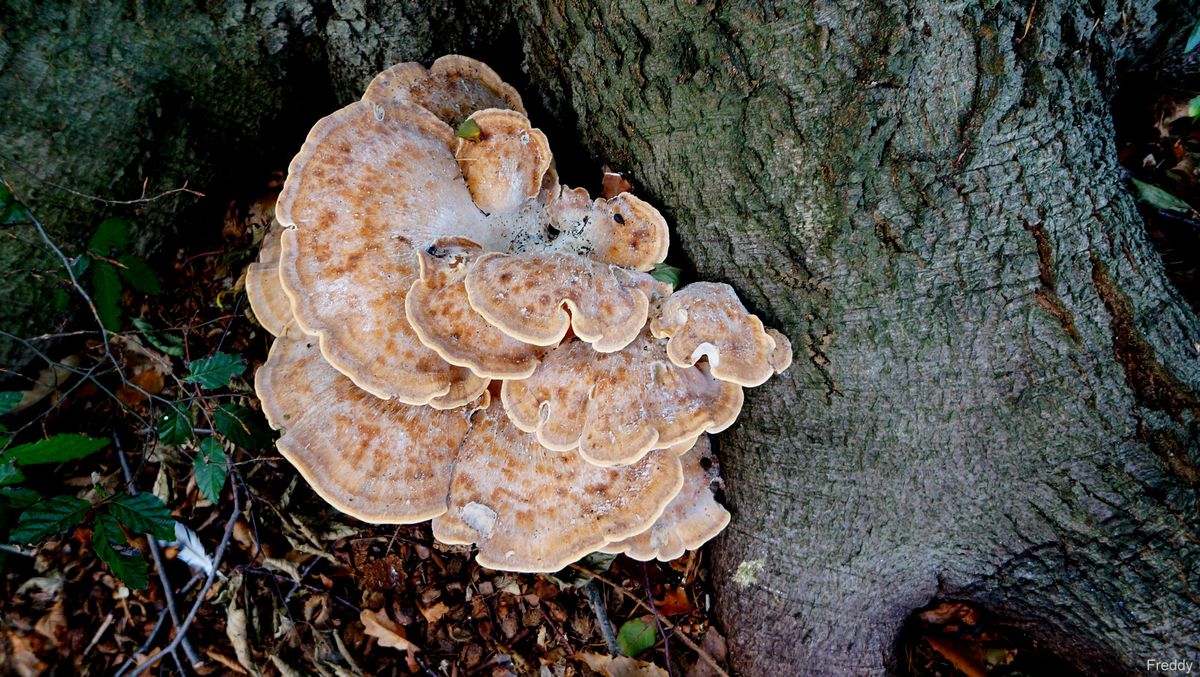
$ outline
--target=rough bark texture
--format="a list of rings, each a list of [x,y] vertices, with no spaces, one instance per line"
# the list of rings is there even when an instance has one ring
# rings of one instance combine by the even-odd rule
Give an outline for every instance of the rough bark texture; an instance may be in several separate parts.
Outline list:
[[[875,674],[888,668],[895,636],[906,616],[938,595],[967,599],[1028,622],[1034,637],[1095,673],[1143,670],[1146,658],[1195,656],[1200,647],[1197,509],[1198,321],[1164,280],[1116,163],[1108,105],[1116,59],[1128,45],[1153,38],[1155,24],[1191,25],[1152,2],[912,2],[722,3],[533,3],[527,14],[531,80],[547,84],[551,106],[572,112],[593,153],[632,171],[676,224],[680,247],[701,278],[730,281],[753,308],[792,337],[800,359],[785,377],[750,395],[741,423],[719,438],[735,519],[716,551],[720,614],[730,629],[737,668],[747,674]],[[752,585],[734,580],[738,567],[758,561],[763,567]]]
[[[251,153],[285,163],[314,117],[355,96],[370,73],[390,62],[457,51],[490,58],[518,84],[565,165],[573,148],[631,173],[676,228],[675,255],[704,279],[730,282],[754,310],[793,339],[798,361],[786,375],[749,394],[742,421],[719,439],[735,521],[715,548],[720,610],[738,671],[744,674],[876,674],[892,665],[893,642],[907,614],[938,596],[968,599],[1028,623],[1031,634],[1093,673],[1135,671],[1149,658],[1189,658],[1200,652],[1200,536],[1198,532],[1200,323],[1166,282],[1115,161],[1108,103],[1118,60],[1144,52],[1165,31],[1185,32],[1195,8],[1141,0],[1004,2],[919,0],[673,3],[524,0],[512,12],[475,1],[437,9],[369,3],[253,0],[161,18],[138,3],[100,11],[20,4],[4,23],[0,80],[0,173],[34,196],[36,211],[61,228],[88,228],[102,208],[20,175],[19,166],[80,191],[110,196],[174,187],[186,179],[202,191]],[[145,214],[147,223],[166,223],[187,211],[177,203]],[[520,40],[525,73],[512,69]]]

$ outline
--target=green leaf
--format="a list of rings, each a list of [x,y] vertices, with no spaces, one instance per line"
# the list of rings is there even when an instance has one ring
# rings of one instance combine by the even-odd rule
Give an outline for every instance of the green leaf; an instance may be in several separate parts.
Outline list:
[[[135,496],[125,494],[116,498],[110,506],[110,511],[120,522],[133,531],[151,534],[161,540],[174,540],[175,521],[167,507],[158,497],[150,493],[143,492]]]
[[[104,257],[112,257],[114,250],[122,250],[129,245],[129,225],[126,220],[118,217],[109,217],[100,223],[88,243],[88,249]]]
[[[6,224],[21,223],[30,221],[29,215],[27,210],[24,206],[14,195],[9,188],[7,184],[0,182],[0,224]]]
[[[1185,46],[1184,52],[1185,54],[1195,49],[1197,45],[1200,45],[1200,21],[1198,21],[1193,28]]]
[[[635,657],[655,645],[657,634],[652,617],[640,617],[625,622],[618,631],[617,638],[618,644],[624,653],[631,657]]]
[[[1139,191],[1139,198],[1157,209],[1168,211],[1191,212],[1191,207],[1187,202],[1156,186],[1141,181],[1137,179],[1131,179]]]
[[[210,501],[214,503],[219,502],[220,493],[225,483],[227,472],[227,457],[221,444],[214,437],[208,437],[203,440],[194,461],[194,470],[196,483],[202,494]]]
[[[157,295],[161,293],[159,277],[143,258],[132,255],[123,255],[116,260],[124,267],[118,267],[119,274],[128,282],[131,287],[140,292],[151,295]]]
[[[12,506],[16,508],[24,509],[39,502],[42,497],[35,491],[26,487],[14,486],[0,487],[0,495]]]
[[[655,266],[651,272],[651,276],[660,281],[671,285],[672,289],[678,288],[681,279],[682,269],[663,263],[655,264]]]
[[[458,137],[474,141],[479,139],[481,135],[481,128],[475,120],[467,119],[462,122],[456,129],[455,134]]]
[[[15,484],[24,481],[25,477],[21,471],[13,462],[10,461],[0,464],[0,486]]]
[[[189,382],[199,383],[202,388],[209,389],[219,388],[227,385],[232,378],[241,374],[245,371],[245,366],[238,353],[230,354],[218,351],[209,357],[193,361],[189,365],[190,372],[183,380]]]
[[[1189,114],[1193,119],[1200,118],[1200,96],[1196,96],[1189,101]]]
[[[172,408],[160,416],[156,422],[156,428],[159,440],[165,444],[177,446],[193,438],[193,421],[189,410],[177,408],[172,404]]]
[[[121,579],[127,587],[137,590],[145,589],[148,583],[147,566],[139,551],[129,545],[114,516],[109,514],[102,514],[97,517],[91,541],[91,545],[98,557],[108,565],[115,575]]]
[[[150,323],[141,318],[133,318],[132,323],[143,335],[150,344],[161,351],[169,355],[180,357],[184,355],[184,342],[181,337],[162,331],[156,331]]]
[[[79,434],[60,434],[47,439],[10,448],[0,455],[0,461],[12,461],[20,465],[29,465],[60,462],[85,457],[107,446],[109,442],[105,439],[93,438]]]
[[[213,420],[216,430],[232,443],[247,450],[256,450],[264,448],[269,445],[272,436],[261,415],[247,407],[231,403],[225,403],[217,407],[213,414]]]
[[[90,502],[68,495],[60,495],[45,499],[28,507],[19,519],[10,536],[14,543],[28,544],[40,542],[47,538],[79,524],[91,506]]]
[[[0,415],[6,414],[14,409],[23,399],[24,393],[19,391],[5,391],[0,393]]]
[[[121,283],[115,267],[104,261],[97,260],[92,267],[92,282],[93,300],[98,314],[106,329],[113,331],[119,331],[121,312],[120,306],[121,294]]]

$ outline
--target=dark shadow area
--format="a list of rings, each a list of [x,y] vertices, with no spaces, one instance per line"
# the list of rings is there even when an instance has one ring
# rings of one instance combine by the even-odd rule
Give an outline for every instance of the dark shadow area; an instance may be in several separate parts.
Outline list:
[[[1193,309],[1200,313],[1200,209],[1200,92],[1200,51],[1195,51],[1154,72],[1131,71],[1121,74],[1112,104],[1119,160],[1134,182],[1130,189],[1139,199],[1139,208],[1145,221],[1147,236],[1161,257],[1168,276]]]

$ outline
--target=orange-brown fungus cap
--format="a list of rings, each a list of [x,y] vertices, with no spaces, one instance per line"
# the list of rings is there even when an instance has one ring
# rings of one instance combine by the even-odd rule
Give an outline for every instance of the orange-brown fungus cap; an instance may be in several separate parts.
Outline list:
[[[541,131],[533,127],[524,115],[513,110],[487,109],[473,113],[469,119],[478,125],[479,132],[476,138],[458,138],[456,157],[475,203],[484,213],[501,214],[511,212],[538,195],[542,187],[543,178],[550,166],[552,158],[548,141]]]
[[[493,402],[489,409],[476,415],[471,432],[461,446],[450,489],[449,511],[433,520],[433,534],[441,543],[477,543],[479,550],[477,560],[482,566],[509,571],[553,572],[609,543],[644,531],[656,520],[682,487],[683,477],[679,457],[666,451],[654,452],[635,465],[605,469],[585,462],[578,454],[550,451],[511,424],[498,403]]]
[[[601,467],[634,463],[651,450],[666,448],[686,441],[690,443],[702,432],[719,432],[734,422],[743,404],[742,386],[711,378],[705,365],[679,367],[668,359],[664,340],[654,339],[646,332],[621,351],[607,354],[598,353],[579,341],[571,340],[550,351],[537,371],[527,380],[503,382],[501,393],[503,404],[515,426],[535,434],[544,446],[562,451],[578,447],[581,457]]]
[[[248,266],[245,283],[247,296],[255,316],[264,329],[275,336],[283,335],[288,327],[293,321],[293,315],[289,300],[282,288],[279,275],[280,240],[283,228],[273,220],[262,241],[258,261]]]
[[[384,399],[395,397],[406,403],[457,406],[475,398],[488,384],[464,368],[451,366],[418,340],[404,315],[405,295],[418,273],[418,261],[411,244],[413,238],[431,238],[432,234],[480,224],[469,219],[477,213],[449,150],[454,138],[448,127],[422,108],[400,104],[357,102],[318,122],[289,168],[289,176],[276,206],[281,224],[295,226],[283,234],[280,275],[300,328],[321,338],[321,349],[328,361],[362,388]],[[439,399],[453,391],[461,395],[449,401]]]
[[[628,193],[622,193],[610,199],[591,199],[584,189],[564,189],[558,197],[547,206],[550,221],[563,235],[561,241],[551,248],[558,252],[580,239],[574,250],[597,260],[647,272],[666,258],[669,242],[669,230],[665,220],[655,207]]]
[[[444,513],[455,453],[468,430],[469,408],[441,410],[381,400],[362,390],[324,361],[313,338],[282,336],[276,339],[267,361],[256,374],[255,386],[269,424],[283,433],[277,443],[279,450],[301,473],[319,495],[344,513],[372,522],[413,523]]]
[[[428,70],[416,63],[402,63],[381,72],[371,81],[362,99],[377,103],[390,102],[407,102],[423,107],[451,126],[457,126],[473,112],[488,108],[503,108],[525,113],[520,96],[487,65],[468,57],[457,55],[446,55],[436,60]]]
[[[732,288],[728,284],[697,282],[683,288],[661,301],[657,316],[651,318],[650,327],[656,337],[669,339],[667,351],[671,361],[680,366],[693,365],[703,357],[707,357],[713,377],[749,387],[760,385],[773,375],[786,369],[791,363],[791,343],[779,332],[765,329],[761,321],[747,311]]]
[[[512,338],[485,320],[471,308],[463,282],[469,265],[481,251],[480,245],[462,238],[446,238],[419,252],[421,269],[420,279],[414,282],[406,299],[407,318],[421,341],[433,349],[450,364],[467,367],[475,374],[486,378],[509,379],[524,379],[534,372],[545,349]]]
[[[730,519],[730,513],[716,501],[712,486],[719,484],[718,467],[712,456],[709,440],[706,436],[700,438],[690,450],[681,457],[685,479],[683,488],[651,528],[635,536],[605,546],[601,551],[613,554],[623,553],[636,560],[645,561],[657,558],[662,561],[670,561],[683,555],[685,551],[697,549],[724,529]]]
[[[619,350],[635,339],[646,321],[650,299],[642,288],[645,274],[631,272],[587,258],[568,254],[538,254],[508,255],[490,252],[479,256],[467,274],[465,285],[471,306],[489,322],[520,341],[536,345],[555,345],[565,336],[568,328],[598,351],[609,352]]]

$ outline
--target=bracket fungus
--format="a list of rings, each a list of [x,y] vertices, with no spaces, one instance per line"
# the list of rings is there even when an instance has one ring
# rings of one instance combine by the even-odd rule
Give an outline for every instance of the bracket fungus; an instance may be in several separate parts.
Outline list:
[[[648,273],[667,256],[668,224],[653,206],[626,192],[602,199],[559,184],[546,136],[530,124],[517,93],[484,64],[452,54],[431,65],[399,64],[376,76],[362,99],[317,122],[293,162],[276,208],[277,222],[247,274],[247,292],[255,315],[276,341],[254,381],[270,425],[282,433],[277,445],[323,499],[366,522],[409,523],[432,519],[434,537],[445,543],[476,544],[481,565],[513,571],[554,571],[593,551],[625,552],[638,559],[675,557],[715,536],[730,519],[709,488],[719,481],[707,436],[733,424],[743,405],[743,387],[756,386],[791,363],[790,343],[747,311],[729,285],[698,283],[676,290]]]

